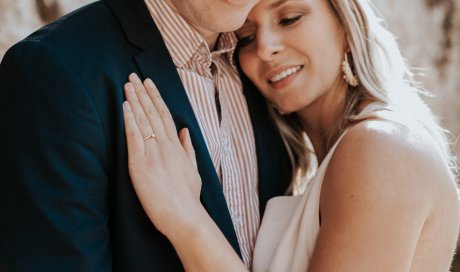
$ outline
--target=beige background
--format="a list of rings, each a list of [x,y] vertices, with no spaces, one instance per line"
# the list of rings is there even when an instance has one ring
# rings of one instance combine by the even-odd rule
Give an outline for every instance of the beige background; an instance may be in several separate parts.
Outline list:
[[[443,124],[452,132],[452,141],[456,142],[460,132],[460,10],[460,0],[374,0],[373,3],[378,7],[388,23],[389,27],[398,38],[402,51],[409,64],[415,68],[418,73],[417,77],[427,89],[434,93],[435,97],[424,99],[441,119]],[[92,2],[94,0],[0,0],[0,58],[2,58],[5,52],[12,44],[28,35],[34,30],[48,22],[85,4]],[[455,144],[454,148],[458,157],[460,154],[460,144]],[[460,268],[454,268],[453,271],[460,271]]]

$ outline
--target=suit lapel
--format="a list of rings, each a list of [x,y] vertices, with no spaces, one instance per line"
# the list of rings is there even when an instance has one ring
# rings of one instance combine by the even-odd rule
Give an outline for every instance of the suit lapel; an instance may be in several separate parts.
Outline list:
[[[223,193],[222,188],[197,121],[173,62],[163,41],[160,33],[142,0],[104,0],[112,9],[118,18],[130,42],[142,51],[134,58],[143,78],[151,78],[159,90],[173,117],[178,129],[186,127],[189,129],[196,155],[200,175],[203,183],[201,194],[202,203],[208,212],[237,253],[241,255],[236,235]]]

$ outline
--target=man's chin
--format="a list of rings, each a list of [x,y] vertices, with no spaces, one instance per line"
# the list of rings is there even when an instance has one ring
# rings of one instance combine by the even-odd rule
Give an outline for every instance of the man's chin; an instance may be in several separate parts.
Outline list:
[[[259,2],[258,1],[248,0],[226,0],[226,3],[227,1],[230,5],[239,6],[237,7],[242,7],[249,4],[249,2],[253,1],[254,3],[254,5],[250,8],[252,8],[255,4],[255,2]]]
[[[219,32],[232,32],[237,30],[242,27],[245,21],[245,18],[241,20],[237,20],[233,19],[232,22],[226,22],[226,25],[223,25],[219,28],[221,28]]]

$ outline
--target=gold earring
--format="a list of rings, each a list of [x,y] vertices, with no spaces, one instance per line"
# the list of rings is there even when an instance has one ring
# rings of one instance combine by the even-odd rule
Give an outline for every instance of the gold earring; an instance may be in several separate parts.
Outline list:
[[[343,77],[348,84],[354,87],[358,86],[359,84],[359,82],[357,76],[353,74],[352,70],[348,61],[347,53],[345,53],[345,58],[341,65],[342,70],[344,74]]]

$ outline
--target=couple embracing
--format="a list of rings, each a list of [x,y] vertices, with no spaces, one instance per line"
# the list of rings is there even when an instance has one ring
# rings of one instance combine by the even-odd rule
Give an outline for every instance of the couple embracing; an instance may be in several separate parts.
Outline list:
[[[429,108],[423,102],[392,35],[384,26],[367,0],[269,0],[251,1],[229,0],[102,0],[89,5],[36,32],[9,50],[0,67],[0,120],[6,130],[0,137],[4,146],[0,160],[1,183],[0,207],[4,222],[1,226],[0,271],[237,271],[448,271],[455,250],[459,219],[455,164],[446,135]],[[301,194],[291,195],[299,186],[304,188]],[[318,167],[313,167],[312,157],[317,160]]]

